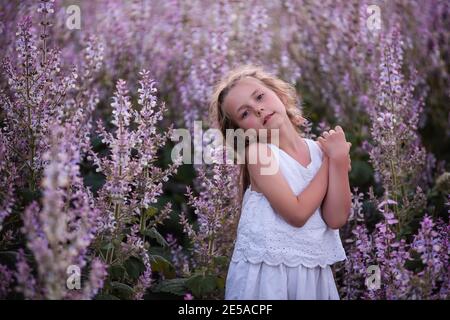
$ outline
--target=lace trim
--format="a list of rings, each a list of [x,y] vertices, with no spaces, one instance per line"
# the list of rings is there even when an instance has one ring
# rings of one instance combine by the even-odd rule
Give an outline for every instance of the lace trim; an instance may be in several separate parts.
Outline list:
[[[314,235],[314,229],[304,231],[301,237],[280,237],[273,233],[257,232],[256,233],[251,230],[242,230],[238,237],[232,257],[232,261],[246,260],[252,263],[257,263],[264,262],[269,265],[278,265],[282,263],[291,267],[301,265],[311,268],[318,266],[324,267],[346,259],[346,255],[342,245],[337,231],[327,230],[325,236],[321,239]],[[304,241],[305,237],[313,239],[312,241]]]
[[[289,267],[297,267],[301,265],[308,268],[313,268],[318,266],[323,268],[327,266],[332,265],[337,262],[346,260],[348,258],[344,255],[336,255],[323,260],[318,261],[317,259],[311,258],[300,257],[294,258],[281,257],[275,258],[271,257],[266,254],[262,253],[261,255],[251,255],[249,252],[236,250],[233,254],[231,261],[234,262],[242,261],[246,261],[250,263],[256,264],[264,262],[266,264],[271,266],[275,266],[283,264]]]

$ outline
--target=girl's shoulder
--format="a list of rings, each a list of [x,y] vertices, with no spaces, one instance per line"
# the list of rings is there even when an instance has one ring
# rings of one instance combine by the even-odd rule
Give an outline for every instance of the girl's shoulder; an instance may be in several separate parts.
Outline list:
[[[312,152],[313,152],[317,153],[320,157],[322,160],[323,155],[323,151],[321,146],[319,142],[316,140],[308,138],[304,138],[305,140],[306,141],[310,143],[308,144],[313,146],[313,150],[309,150]]]

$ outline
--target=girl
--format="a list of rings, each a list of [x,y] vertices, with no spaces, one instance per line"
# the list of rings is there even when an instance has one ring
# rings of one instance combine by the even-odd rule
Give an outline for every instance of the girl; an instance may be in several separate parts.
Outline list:
[[[339,299],[330,264],[346,259],[338,229],[346,223],[351,207],[351,196],[348,175],[350,169],[349,146],[341,126],[327,132],[316,141],[304,138],[298,126],[305,120],[297,106],[297,98],[295,88],[255,66],[243,66],[232,71],[215,87],[210,106],[210,114],[225,138],[227,129],[257,129],[267,129],[268,143],[262,143],[258,132],[255,143],[246,143],[245,152],[246,161],[241,167],[240,183],[241,187],[240,202],[242,203],[235,245],[226,281],[225,299]],[[249,155],[267,154],[270,164],[276,163],[278,170],[273,174],[262,174],[264,165],[259,156],[248,164]],[[271,130],[278,130],[278,144],[273,144]]]

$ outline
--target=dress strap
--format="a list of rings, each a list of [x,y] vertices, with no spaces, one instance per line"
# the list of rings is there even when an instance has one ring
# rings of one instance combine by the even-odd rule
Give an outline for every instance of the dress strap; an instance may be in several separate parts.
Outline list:
[[[311,157],[317,157],[317,159],[322,159],[323,157],[323,153],[320,147],[317,142],[311,139],[304,139],[309,142],[309,144],[311,152]]]

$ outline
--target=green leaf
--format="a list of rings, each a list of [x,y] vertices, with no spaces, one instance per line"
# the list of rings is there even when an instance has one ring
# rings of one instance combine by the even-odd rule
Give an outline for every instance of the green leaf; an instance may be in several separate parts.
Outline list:
[[[83,178],[85,185],[91,187],[92,191],[95,193],[104,185],[105,181],[106,180],[104,175],[100,173],[88,172]]]
[[[220,288],[218,289],[223,290],[225,287],[225,278],[221,277],[217,277],[216,282],[217,288]]]
[[[227,265],[229,261],[228,257],[224,256],[215,256],[213,259],[215,264],[219,266],[225,266]]]
[[[138,259],[134,257],[131,257],[124,262],[124,266],[128,275],[135,280],[138,279],[142,272],[144,272],[145,268],[142,262]]]
[[[133,217],[128,217],[127,219],[127,223],[136,224],[140,222],[140,219],[136,216],[131,216]]]
[[[41,196],[41,191],[38,189],[34,191],[28,188],[24,188],[23,190],[19,192],[25,203],[26,204],[33,202],[31,201],[39,200],[39,199]]]
[[[160,245],[164,247],[168,247],[168,243],[167,242],[164,238],[156,229],[157,228],[152,227],[152,228],[145,230],[142,233],[143,235],[148,236],[155,239]]]
[[[123,266],[119,265],[114,265],[109,268],[110,277],[111,275],[112,279],[119,279],[123,278],[123,276],[126,271],[126,270]]]
[[[351,164],[352,168],[350,173],[350,177],[353,181],[357,181],[358,185],[362,185],[370,183],[373,175],[373,171],[371,167],[366,161],[362,161],[357,159],[352,159]]]
[[[96,135],[91,138],[91,143],[94,150],[95,151],[99,151],[99,149],[103,148],[105,145],[102,141],[101,137],[98,135]]]
[[[152,271],[157,272],[162,272],[166,278],[174,278],[175,276],[175,270],[173,266],[168,260],[161,256],[157,255],[151,255],[150,257],[152,261],[151,262]]]
[[[133,288],[123,283],[117,282],[112,282],[111,285],[114,291],[118,293],[118,296],[123,298],[126,299],[131,299],[132,296],[134,292]]]
[[[145,211],[145,216],[143,217],[147,218],[150,218],[154,216],[158,211],[159,210],[155,207],[152,206],[150,207]]]
[[[162,292],[169,293],[182,296],[187,292],[186,283],[187,279],[183,278],[177,278],[173,279],[165,279],[160,282],[152,287],[152,292]]]
[[[164,257],[167,259],[171,259],[171,254],[167,252],[167,251],[165,248],[157,246],[153,246],[148,249],[148,253],[151,255],[159,255]]]
[[[100,248],[105,250],[112,249],[114,248],[114,244],[111,242],[107,242]]]
[[[0,253],[0,262],[1,260],[4,264],[5,263],[9,262],[7,263],[15,264],[15,263],[17,259],[17,252],[11,251],[3,251],[1,252]]]
[[[186,285],[192,292],[196,297],[200,297],[206,294],[213,292],[216,288],[217,285],[216,280],[216,276],[208,275],[205,276],[201,275],[194,275],[187,280]]]

